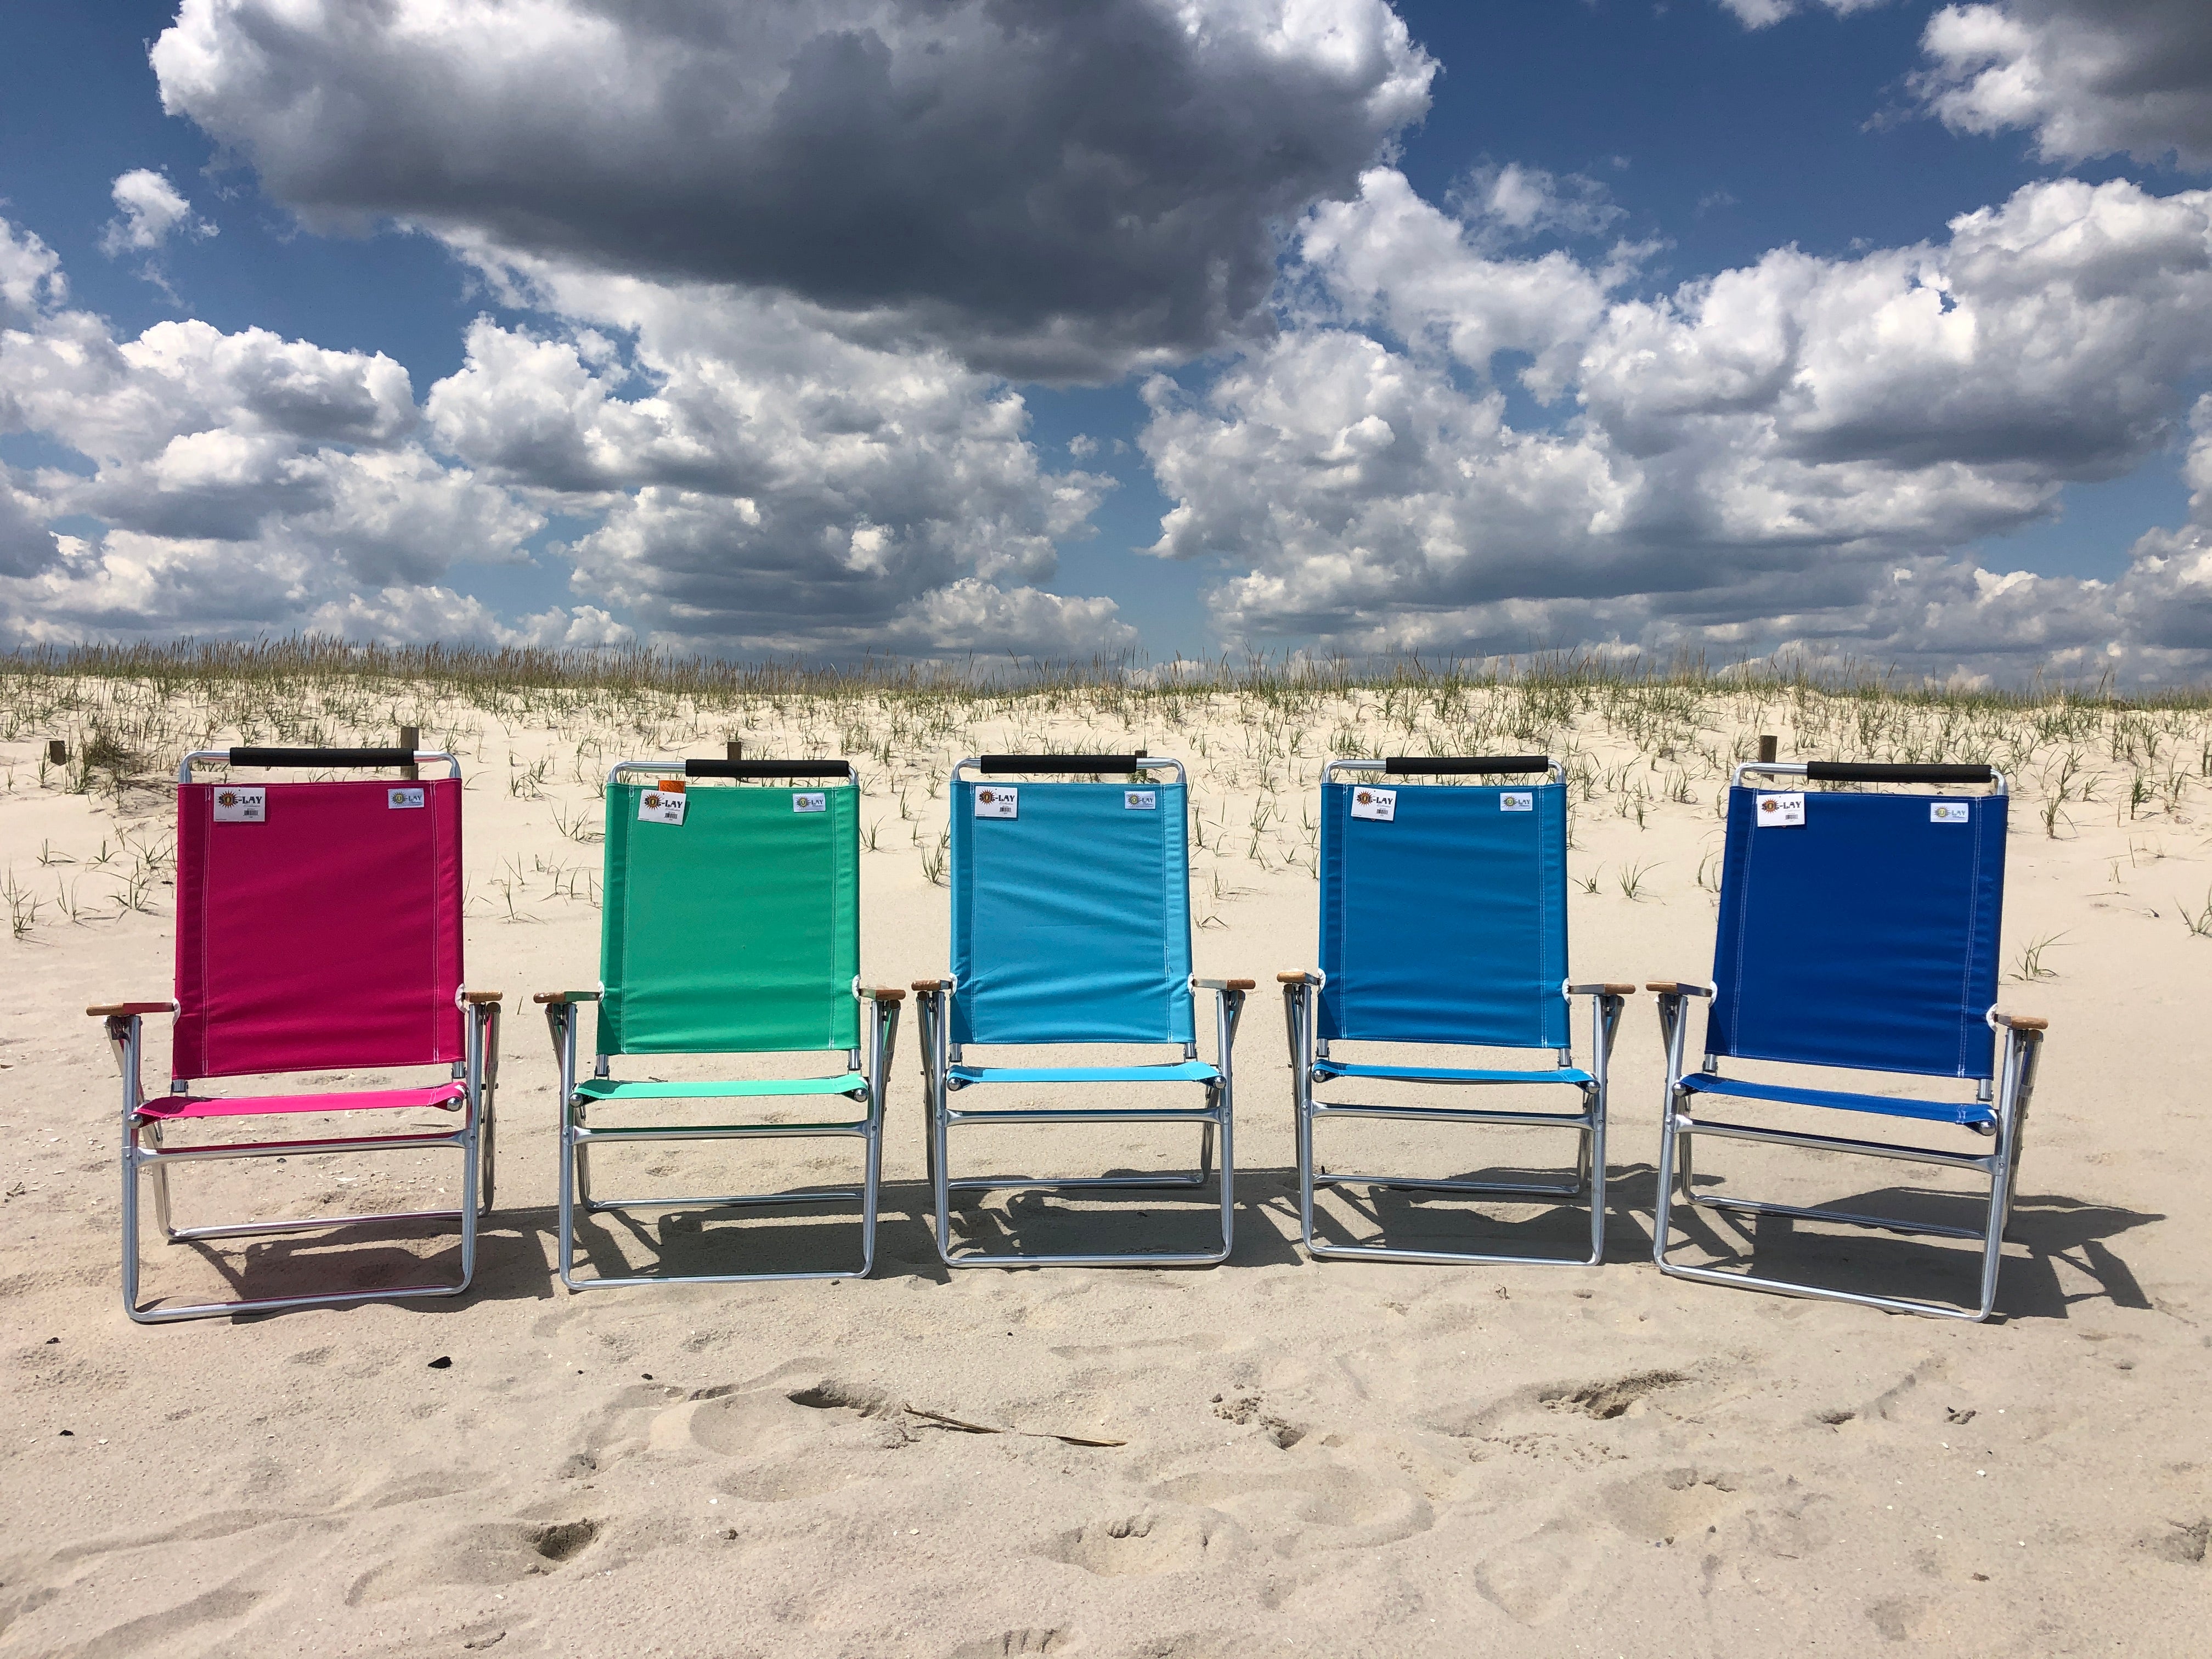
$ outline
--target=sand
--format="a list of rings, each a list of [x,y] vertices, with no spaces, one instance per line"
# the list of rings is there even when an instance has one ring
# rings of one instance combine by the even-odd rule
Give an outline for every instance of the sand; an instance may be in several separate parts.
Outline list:
[[[416,711],[466,749],[471,985],[506,990],[498,1206],[465,1297],[141,1328],[118,1306],[116,1079],[87,1002],[167,994],[171,928],[159,876],[130,908],[125,858],[91,862],[127,834],[159,860],[174,744],[118,790],[39,781],[32,730],[0,747],[0,862],[20,889],[75,890],[76,921],[47,900],[4,962],[0,1334],[9,1370],[0,1484],[0,1654],[1085,1656],[1713,1654],[1920,1649],[1959,1655],[2200,1652],[2211,1603],[2212,1452],[2203,978],[2212,945],[2185,925],[2211,880],[2196,751],[2174,737],[2195,783],[2130,808],[2127,764],[2079,742],[2094,795],[2044,821],[2066,744],[2029,746],[2014,817],[2007,939],[2005,1006],[2052,1019],[1996,1320],[1972,1327],[1666,1280],[1648,1261],[1661,1057],[1652,998],[1632,1003],[1615,1050],[1609,1261],[1598,1269],[1312,1263],[1296,1245],[1289,1084],[1274,972],[1313,958],[1312,780],[1349,737],[1382,751],[1453,734],[1354,696],[1297,720],[1203,697],[1148,728],[1149,747],[1190,759],[1212,848],[1197,859],[1200,971],[1261,978],[1237,1044],[1239,1201],[1235,1256],[1215,1270],[945,1271],[927,1237],[914,1029],[902,1029],[890,1097],[880,1254],[871,1281],[564,1292],[552,1274],[555,1070],[529,993],[595,977],[599,844],[562,832],[597,811],[589,778],[622,753],[714,753],[736,722],[714,711]],[[1537,737],[1575,746],[1596,778],[1577,811],[1572,952],[1577,977],[1699,976],[1710,969],[1720,769],[1762,729],[1808,752],[1884,752],[1787,702],[1676,710],[1670,728],[1584,706]],[[1123,742],[1127,722],[1092,710],[1001,708],[866,768],[864,966],[892,984],[945,968],[947,896],[924,870],[944,816],[926,781],[984,738]],[[453,1161],[413,1154],[189,1170],[179,1182],[185,1218],[403,1206],[456,1190]],[[592,1233],[595,1261],[831,1263],[858,1255],[848,1221],[748,1222],[658,1212]],[[309,1272],[371,1285],[404,1266],[393,1245],[313,1236],[223,1251],[147,1244],[149,1295],[275,1290]],[[1964,1295],[1973,1270],[1966,1248],[1808,1228],[1760,1236],[1759,1261],[1862,1286]],[[1204,1236],[1206,1206],[996,1200],[962,1217],[967,1237],[1180,1241]],[[1194,1130],[994,1131],[962,1154],[1084,1172],[1187,1160]],[[850,1165],[846,1144],[636,1156],[634,1183],[821,1180]],[[1565,1158],[1565,1138],[1377,1127],[1371,1157],[1446,1174]],[[1384,1201],[1392,1236],[1571,1243],[1574,1213]],[[1914,1170],[1735,1152],[1716,1170],[1825,1201],[1881,1192]],[[889,715],[789,705],[750,711],[747,752],[854,752]],[[453,1240],[425,1232],[404,1249],[449,1271]],[[167,1021],[149,1022],[149,1079],[166,1079]],[[1338,1205],[1346,1237],[1376,1218]]]

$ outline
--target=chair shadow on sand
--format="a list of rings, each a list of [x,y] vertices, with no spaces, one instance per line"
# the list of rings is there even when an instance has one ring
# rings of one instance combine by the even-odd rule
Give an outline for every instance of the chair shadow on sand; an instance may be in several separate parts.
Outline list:
[[[601,1271],[628,1272],[642,1264],[678,1273],[726,1271],[734,1261],[750,1272],[803,1272],[859,1259],[859,1226],[849,1208],[831,1202],[773,1212],[678,1208],[642,1216],[605,1212],[577,1230],[578,1251]],[[1741,1216],[1677,1203],[1680,1246],[1724,1270],[1753,1269],[1762,1261],[1847,1290],[1887,1287],[1935,1297],[1972,1285],[1979,1253],[1971,1243],[1794,1224],[1786,1218]],[[2022,1193],[2015,1201],[1996,1318],[2065,1320],[2077,1304],[2148,1310],[2154,1305],[2111,1239],[2168,1218],[2050,1193]],[[962,1200],[953,1211],[954,1232],[981,1245],[1176,1250],[1218,1224],[1212,1183],[1189,1191],[1090,1191],[1073,1203],[1040,1191]],[[1410,1249],[1440,1245],[1545,1256],[1586,1231],[1587,1214],[1577,1200],[1504,1202],[1380,1187],[1342,1189],[1316,1223],[1334,1240],[1369,1239]],[[444,1264],[457,1249],[449,1236],[435,1253],[422,1255],[387,1231],[341,1227],[317,1235],[288,1235],[222,1249],[196,1242],[180,1245],[212,1267],[238,1295],[285,1295],[292,1283],[337,1268],[363,1291]],[[481,1303],[550,1299],[556,1211],[550,1205],[498,1210],[481,1227],[477,1280],[462,1296],[409,1299],[426,1312],[457,1312]],[[1194,1273],[1297,1264],[1296,1170],[1287,1167],[1239,1170],[1236,1250],[1220,1268],[1176,1268]],[[875,1277],[948,1281],[929,1233],[927,1182],[884,1182]],[[1613,1164],[1607,1265],[1648,1263],[1656,1170],[1649,1164]],[[1971,1212],[1972,1197],[1891,1186],[1863,1190],[1840,1202],[1906,1220],[1948,1220]],[[1450,1178],[1512,1182],[1547,1178],[1548,1171],[1498,1164],[1458,1172]],[[2062,1263],[2095,1288],[2069,1290],[2057,1270]],[[1358,1272],[1359,1263],[1325,1263],[1328,1272]],[[1700,1192],[1719,1188],[1717,1177],[1699,1176]]]

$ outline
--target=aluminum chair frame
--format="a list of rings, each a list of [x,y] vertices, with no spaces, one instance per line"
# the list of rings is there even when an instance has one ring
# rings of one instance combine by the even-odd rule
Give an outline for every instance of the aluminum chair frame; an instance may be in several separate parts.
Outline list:
[[[860,1120],[785,1124],[759,1123],[591,1127],[587,1098],[579,1092],[576,1057],[579,1005],[599,1001],[602,989],[538,994],[532,1000],[544,1007],[559,1066],[560,1121],[557,1242],[559,1279],[572,1292],[599,1288],[864,1279],[872,1273],[877,1239],[886,1087],[904,991],[865,986],[855,981],[852,993],[868,1012],[863,1048],[846,1052],[848,1071],[857,1071],[865,1085],[848,1094],[866,1108]],[[857,1201],[860,1206],[862,1261],[857,1269],[706,1274],[650,1273],[580,1277],[574,1272],[575,1216],[650,1208],[754,1209]],[[670,1144],[729,1139],[859,1139],[864,1146],[862,1183],[769,1193],[596,1199],[592,1193],[590,1152],[596,1144]],[[685,776],[754,780],[844,777],[855,788],[849,764],[775,761],[625,760],[609,770],[610,788],[628,771],[681,773]],[[609,1055],[596,1056],[595,1077],[609,1077]]]
[[[1200,1081],[1206,1103],[1200,1108],[1043,1108],[963,1111],[950,1105],[950,1095],[972,1085],[951,1077],[951,1067],[963,1064],[961,1047],[950,1042],[950,1000],[959,987],[952,977],[914,981],[924,1073],[927,1172],[932,1194],[931,1233],[946,1267],[1208,1267],[1227,1260],[1234,1243],[1233,1047],[1246,996],[1256,981],[1190,976],[1186,989],[1194,1000],[1201,989],[1215,994],[1216,1077]],[[1219,1138],[1219,1249],[1204,1251],[1082,1252],[956,1251],[949,1228],[953,1193],[1033,1189],[1057,1193],[1201,1189],[1212,1175],[1216,1133]],[[1188,1175],[1053,1178],[1016,1175],[953,1178],[950,1166],[950,1132],[958,1127],[1113,1122],[1201,1125],[1199,1169]],[[1128,775],[1171,769],[1178,787],[1187,781],[1179,760],[1148,756],[980,756],[960,760],[949,776],[957,781],[963,769],[995,774]],[[1054,1071],[1054,1081],[1142,1081],[1127,1076],[1146,1067],[1050,1068],[1012,1066],[1007,1079],[977,1081],[1023,1081],[1021,1072]],[[1150,1068],[1170,1073],[1199,1060],[1195,1040],[1184,1043],[1184,1060]],[[1087,1069],[1109,1075],[1089,1080],[1079,1074]]]
[[[1687,1280],[1878,1308],[1887,1311],[1979,1323],[1993,1313],[2027,1113],[2047,1020],[1990,1009],[1984,1018],[2004,1038],[1995,1079],[1979,1083],[1977,1099],[1995,1108],[1992,1124],[1966,1127],[1990,1134],[1994,1143],[1985,1155],[1700,1119],[1689,1108],[1684,1062],[1689,1000],[1713,998],[1717,987],[1691,981],[1658,981],[1648,985],[1656,994],[1666,1064],[1652,1258],[1662,1274]],[[1717,1212],[1815,1220],[1903,1235],[1978,1241],[1982,1247],[1978,1302],[1972,1307],[1853,1291],[1771,1276],[1669,1261],[1673,1205],[1677,1201]],[[1988,1183],[1986,1223],[1979,1229],[1897,1219],[1826,1207],[1698,1194],[1692,1188],[1692,1142],[1698,1136],[1893,1159],[1977,1173]],[[2008,794],[2005,775],[1990,766],[1948,764],[1747,762],[1734,768],[1732,787],[1751,775],[1837,782],[1987,783],[1999,799]],[[1707,1053],[1703,1070],[1717,1071],[1719,1056]]]
[[[465,1085],[459,1127],[452,1131],[164,1146],[162,1121],[143,1117],[143,1018],[150,1014],[177,1012],[174,1000],[95,1005],[87,1013],[100,1019],[122,1078],[122,1285],[125,1310],[134,1322],[148,1324],[310,1307],[463,1294],[472,1284],[480,1221],[490,1213],[494,1200],[495,1117],[501,993],[463,989],[457,995],[466,1013],[465,1059],[453,1066],[453,1079]],[[169,1244],[281,1235],[384,1223],[447,1220],[459,1225],[460,1271],[458,1283],[409,1285],[367,1291],[244,1298],[149,1308],[140,1304],[141,1178],[152,1181],[156,1226]],[[168,1178],[169,1165],[297,1155],[441,1149],[457,1152],[462,1160],[461,1202],[458,1208],[252,1221],[183,1229],[174,1224]],[[194,763],[265,768],[413,767],[441,761],[460,779],[457,757],[438,750],[373,750],[239,748],[192,751],[179,763],[178,782],[190,785]]]
[[[1626,1000],[1637,988],[1631,983],[1561,984],[1560,995],[1591,997],[1592,1063],[1589,1080],[1547,1078],[1543,1073],[1442,1077],[1413,1068],[1368,1079],[1462,1087],[1510,1086],[1558,1082],[1582,1091],[1582,1110],[1570,1113],[1320,1102],[1315,1088],[1332,1079],[1316,1069],[1328,1060],[1328,1039],[1317,1037],[1316,994],[1327,981],[1321,973],[1297,970],[1276,975],[1283,988],[1293,1086],[1301,1242],[1316,1259],[1363,1259],[1438,1264],[1595,1266],[1602,1262],[1607,1210],[1606,1140],[1609,1059]],[[1587,1255],[1510,1255],[1329,1243],[1316,1237],[1314,1215],[1316,1188],[1324,1186],[1364,1186],[1378,1190],[1571,1199],[1587,1196],[1590,1205],[1590,1247]],[[1572,1183],[1525,1183],[1438,1180],[1331,1171],[1318,1165],[1314,1154],[1314,1126],[1326,1117],[1507,1127],[1572,1128],[1578,1133],[1577,1173]],[[1564,781],[1564,767],[1547,756],[1515,757],[1336,758],[1323,767],[1322,782],[1334,781],[1334,773],[1368,771],[1391,776],[1438,775],[1507,776],[1543,771],[1553,782]],[[1572,1068],[1571,1047],[1557,1050],[1559,1069]]]

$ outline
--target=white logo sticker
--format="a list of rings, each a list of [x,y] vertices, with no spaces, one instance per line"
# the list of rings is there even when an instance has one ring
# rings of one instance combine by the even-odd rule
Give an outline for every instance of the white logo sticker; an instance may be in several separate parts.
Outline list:
[[[265,821],[265,787],[223,787],[215,790],[212,796],[214,821],[219,823],[261,823]]]
[[[425,791],[419,787],[409,788],[392,788],[388,792],[387,803],[389,808],[396,810],[407,809],[420,809],[425,806]]]
[[[1801,793],[1763,793],[1757,797],[1754,821],[1758,827],[1802,826],[1805,822],[1804,795]]]
[[[974,799],[974,817],[980,818],[1015,819],[1018,815],[1018,789],[995,786],[976,789]]]
[[[1501,812],[1532,812],[1534,806],[1534,794],[1529,792],[1502,792],[1498,799]]]
[[[1966,823],[1971,821],[1971,804],[1966,802],[1936,801],[1930,804],[1930,822],[1944,823]]]
[[[792,797],[793,812],[826,812],[826,793],[814,792],[795,792]]]
[[[1125,810],[1157,811],[1156,791],[1125,791]]]
[[[1362,787],[1355,790],[1351,811],[1352,818],[1392,823],[1395,817],[1395,789],[1373,789]]]
[[[683,793],[661,790],[648,790],[641,798],[638,817],[641,822],[681,825],[684,822],[688,799]]]

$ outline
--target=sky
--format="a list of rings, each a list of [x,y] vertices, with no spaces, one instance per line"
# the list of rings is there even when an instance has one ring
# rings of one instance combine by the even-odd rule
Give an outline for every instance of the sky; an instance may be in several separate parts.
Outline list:
[[[1586,647],[1728,662],[1780,652],[1963,683],[2197,681],[2212,673],[2212,9],[2199,0],[191,0],[15,1],[0,23],[0,644],[320,633],[368,641],[661,648],[742,657],[1493,656]]]

